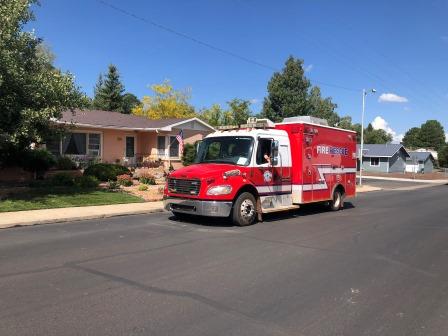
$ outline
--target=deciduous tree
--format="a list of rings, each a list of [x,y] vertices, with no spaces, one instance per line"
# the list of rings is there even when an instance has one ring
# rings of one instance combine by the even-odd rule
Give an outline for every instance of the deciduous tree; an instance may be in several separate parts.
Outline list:
[[[304,74],[303,61],[290,56],[285,63],[285,66],[281,72],[275,72],[270,80],[268,84],[268,96],[264,99],[262,117],[270,119],[277,122],[286,117],[290,117],[300,115],[308,115],[310,112],[310,107],[308,97],[311,84]]]
[[[141,103],[140,101],[134,94],[130,93],[125,93],[123,96],[123,109],[122,113],[126,114],[130,114],[132,111],[132,109],[140,105]]]
[[[188,91],[178,91],[173,88],[169,81],[165,81],[160,84],[155,84],[150,87],[153,92],[153,96],[144,96],[140,105],[132,109],[132,113],[136,115],[144,116],[150,119],[181,118],[195,117],[195,110],[189,103],[190,95]]]
[[[448,144],[446,144],[440,148],[438,152],[438,158],[439,166],[441,167],[448,168]]]
[[[308,97],[310,112],[309,110],[309,115],[327,120],[330,126],[334,126],[340,121],[340,117],[335,111],[337,105],[332,102],[331,98],[327,98],[323,99],[321,96],[321,92],[319,87],[313,87],[310,92],[309,99]]]
[[[226,111],[222,109],[220,105],[218,104],[213,104],[210,108],[206,108],[201,110],[199,114],[199,117],[206,122],[212,126],[219,126],[224,124],[224,115]]]
[[[392,135],[388,133],[382,129],[374,129],[370,123],[367,128],[364,131],[364,143],[369,144],[383,144],[390,143],[393,139]]]
[[[421,129],[418,127],[413,127],[406,132],[403,138],[402,142],[405,147],[412,149],[418,148],[422,146],[421,137]]]
[[[236,98],[235,98],[228,102],[229,110],[231,114],[232,118],[232,123],[239,126],[239,125],[246,124],[247,120],[250,116],[251,115],[250,110],[249,108],[251,104],[250,101]]]
[[[53,59],[45,46],[42,46],[42,40],[34,35],[34,33],[24,31],[23,26],[34,18],[30,7],[37,2],[33,0],[12,0],[0,2],[0,165],[7,164],[18,153],[29,147],[31,143],[38,143],[55,132],[55,128],[51,124],[51,120],[59,118],[63,110],[82,107],[86,100],[75,84],[72,74],[62,72],[54,67],[52,63]]]
[[[422,147],[429,147],[438,150],[445,145],[445,134],[444,129],[440,122],[436,120],[429,120],[420,126],[420,138]]]

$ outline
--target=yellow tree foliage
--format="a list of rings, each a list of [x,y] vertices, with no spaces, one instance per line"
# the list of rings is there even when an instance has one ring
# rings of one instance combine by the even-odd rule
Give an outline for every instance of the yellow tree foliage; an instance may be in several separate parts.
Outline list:
[[[163,83],[150,85],[153,92],[153,96],[144,96],[141,104],[133,108],[131,112],[135,115],[142,116],[152,119],[181,118],[188,118],[196,116],[194,109],[188,102],[190,98],[190,95],[188,91],[176,91],[167,79]]]

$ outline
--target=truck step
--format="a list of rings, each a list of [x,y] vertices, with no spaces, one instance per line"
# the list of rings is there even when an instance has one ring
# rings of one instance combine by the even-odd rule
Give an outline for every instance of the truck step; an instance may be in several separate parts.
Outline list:
[[[262,213],[269,213],[281,211],[291,210],[295,209],[299,209],[300,207],[300,205],[289,205],[287,206],[283,206],[272,208],[270,208],[262,209]]]

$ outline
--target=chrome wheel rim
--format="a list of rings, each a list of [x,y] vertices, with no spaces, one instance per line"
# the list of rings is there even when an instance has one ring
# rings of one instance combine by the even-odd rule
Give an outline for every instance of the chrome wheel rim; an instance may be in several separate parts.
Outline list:
[[[250,199],[246,199],[241,203],[240,210],[240,211],[242,218],[248,221],[252,220],[255,214],[255,209],[254,204]]]
[[[339,208],[340,206],[341,201],[341,197],[340,194],[337,193],[335,196],[334,203],[335,208]]]

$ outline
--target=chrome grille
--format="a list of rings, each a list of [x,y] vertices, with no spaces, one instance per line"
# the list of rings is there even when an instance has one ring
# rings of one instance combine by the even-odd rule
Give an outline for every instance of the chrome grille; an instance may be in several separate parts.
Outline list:
[[[199,194],[200,186],[200,180],[194,179],[181,179],[169,178],[168,181],[168,188],[169,192],[180,194],[194,195],[198,195]]]

